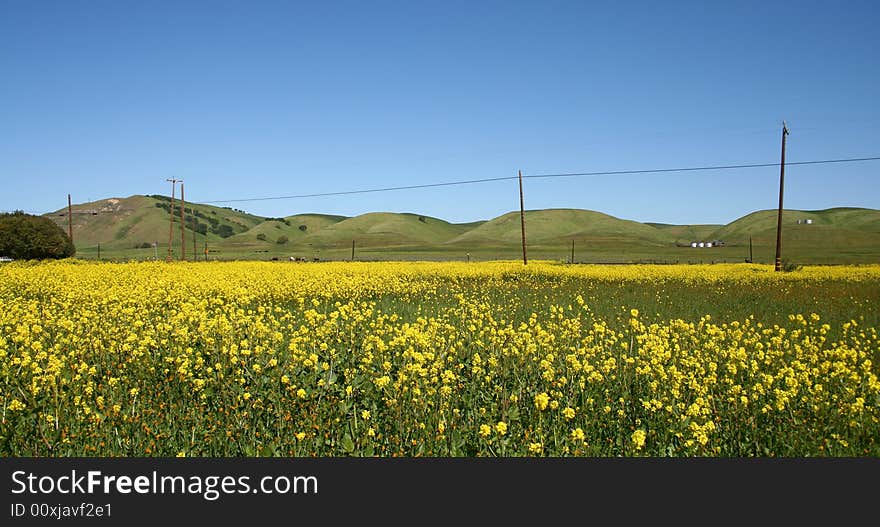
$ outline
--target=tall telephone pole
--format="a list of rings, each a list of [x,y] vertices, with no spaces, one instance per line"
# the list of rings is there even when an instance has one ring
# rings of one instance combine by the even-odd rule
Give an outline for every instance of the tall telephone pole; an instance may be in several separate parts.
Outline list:
[[[522,177],[521,170],[518,171],[519,185],[520,206],[521,218],[522,248],[523,260],[524,265],[527,265],[526,237],[525,230],[524,207],[523,191],[522,182]]]
[[[72,195],[68,194],[68,234],[72,244],[73,243],[72,228],[72,211],[71,196]]]
[[[194,262],[198,261],[197,254],[197,228],[196,230],[197,225],[195,213],[195,209],[194,212],[191,216],[191,228],[193,232],[193,260]]]
[[[171,200],[171,204],[169,220],[169,230],[168,251],[166,259],[167,262],[171,262],[173,259],[172,252],[173,230],[174,208],[174,199],[176,184],[179,180],[175,179],[166,179],[166,181],[171,182],[172,186]]]
[[[775,271],[782,271],[781,258],[781,246],[782,242],[781,237],[782,224],[783,206],[784,177],[785,159],[786,137],[789,133],[785,121],[783,121],[782,134],[781,162],[780,167],[780,176],[779,201],[777,223],[776,249],[775,258]]]
[[[181,256],[180,261],[186,261],[185,254],[185,210],[184,187],[183,180],[180,180],[181,184],[181,205],[180,209],[181,229]]]

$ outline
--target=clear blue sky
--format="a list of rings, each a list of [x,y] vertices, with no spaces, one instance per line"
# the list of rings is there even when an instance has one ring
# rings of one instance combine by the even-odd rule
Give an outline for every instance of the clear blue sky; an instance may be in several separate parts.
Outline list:
[[[779,161],[781,120],[789,122],[788,161],[880,155],[880,60],[880,2],[488,2],[60,1],[2,0],[0,14],[0,209],[43,213],[65,206],[68,192],[75,202],[140,194],[169,193],[168,177],[184,178],[188,201],[209,201],[406,185],[540,173],[640,169]],[[754,210],[776,208],[779,168],[733,171],[526,181],[526,208],[570,207],[597,210],[628,219],[674,223],[725,223]],[[371,211],[416,212],[459,222],[490,218],[519,207],[515,180],[477,185],[336,197],[234,203],[228,205],[267,217],[312,212],[354,215]],[[880,208],[879,161],[838,165],[788,167],[786,171],[786,208],[808,209],[847,206]]]

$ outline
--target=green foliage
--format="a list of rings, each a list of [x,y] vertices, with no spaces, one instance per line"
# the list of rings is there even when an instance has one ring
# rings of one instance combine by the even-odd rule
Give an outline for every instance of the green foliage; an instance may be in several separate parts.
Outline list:
[[[257,233],[256,239],[262,241],[266,241],[267,239],[266,235],[263,233],[259,233],[258,235]]]
[[[53,259],[70,257],[74,255],[76,251],[73,244],[65,232],[58,225],[48,218],[26,214],[20,211],[9,214],[0,214],[0,255],[18,259]]]
[[[235,234],[234,228],[230,225],[222,223],[220,219],[208,215],[200,210],[187,207],[184,213],[190,217],[194,216],[198,218],[203,219],[209,223],[210,227],[207,224],[197,221],[194,230],[199,234],[206,235],[210,232],[222,238],[227,238]],[[170,198],[154,195],[153,197],[163,201],[155,203],[155,207],[162,209],[167,213],[171,214],[171,209]],[[179,214],[179,205],[175,209],[175,216],[172,221],[179,221],[177,217]],[[216,216],[216,211],[211,210],[210,213]],[[227,209],[236,212],[244,212],[233,209]],[[286,221],[282,219],[275,219],[281,221]]]
[[[781,262],[782,272],[792,272],[800,270],[801,266],[797,264],[787,260],[783,259]]]
[[[287,236],[283,235],[282,235],[277,239],[277,243],[280,244],[284,244],[288,242],[289,240]]]

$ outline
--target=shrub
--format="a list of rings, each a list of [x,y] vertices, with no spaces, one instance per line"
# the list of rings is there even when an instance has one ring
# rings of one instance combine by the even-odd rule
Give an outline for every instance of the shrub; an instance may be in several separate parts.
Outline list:
[[[234,232],[233,228],[229,225],[225,224],[221,224],[216,229],[212,229],[219,237],[226,238],[232,236]]]
[[[54,259],[70,257],[74,255],[76,251],[74,246],[66,232],[49,218],[31,215],[20,211],[12,213],[0,214],[0,256],[6,256],[16,259]]]
[[[800,270],[801,266],[797,264],[787,260],[781,260],[781,268],[783,272],[792,272]]]
[[[289,241],[287,236],[283,235],[277,239],[277,243],[280,244],[284,244],[288,242]]]
[[[266,235],[264,233],[260,233],[256,235],[256,239],[262,241],[266,241],[267,239]]]

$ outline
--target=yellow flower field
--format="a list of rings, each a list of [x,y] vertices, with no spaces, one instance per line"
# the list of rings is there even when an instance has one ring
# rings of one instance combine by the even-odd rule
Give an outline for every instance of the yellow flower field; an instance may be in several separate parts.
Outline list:
[[[66,261],[40,264],[16,263],[0,266],[0,453],[5,456],[344,456],[879,456],[880,430],[877,333],[880,266],[810,267],[785,274],[760,265],[572,266],[544,262],[450,263],[90,263]]]

